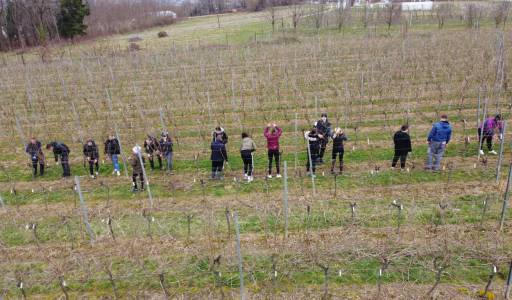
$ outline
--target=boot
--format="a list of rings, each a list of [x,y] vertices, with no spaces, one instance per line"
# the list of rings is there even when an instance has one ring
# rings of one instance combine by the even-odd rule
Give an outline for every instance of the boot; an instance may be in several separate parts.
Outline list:
[[[43,176],[44,174],[44,164],[40,165],[40,176]]]
[[[333,176],[334,174],[335,160],[332,160],[331,166],[331,170],[330,171]]]

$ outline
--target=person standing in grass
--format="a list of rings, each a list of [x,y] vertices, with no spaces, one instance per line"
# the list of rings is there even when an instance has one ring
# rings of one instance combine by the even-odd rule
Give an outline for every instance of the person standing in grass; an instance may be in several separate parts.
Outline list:
[[[99,153],[98,148],[93,139],[89,139],[84,145],[83,148],[83,152],[85,160],[88,162],[89,166],[89,170],[91,178],[97,178],[95,177],[99,175]],[[96,172],[94,172],[94,165],[96,169]]]
[[[120,176],[120,168],[118,160],[118,156],[120,155],[120,144],[118,140],[114,135],[110,135],[103,145],[105,145],[104,150],[106,157],[112,161],[113,167],[114,168],[113,175],[114,173],[118,176]]]
[[[318,157],[318,163],[323,164],[323,159],[328,142],[329,137],[332,135],[331,128],[331,124],[328,120],[327,115],[327,113],[322,113],[321,117],[322,118],[315,123],[315,124],[318,134],[322,136],[319,143],[319,148],[320,146]]]
[[[162,169],[162,159],[160,155],[160,145],[157,139],[153,136],[148,134],[147,137],[144,142],[144,148],[149,160],[151,170],[155,170],[155,165],[154,161],[155,157],[157,158],[158,162],[159,169]]]
[[[32,137],[27,145],[26,144],[25,152],[30,156],[32,164],[33,172],[33,176],[36,177],[38,173],[38,172],[37,168],[39,164],[39,172],[40,176],[44,176],[45,159],[43,151],[41,142],[39,141],[34,137]]]
[[[165,158],[167,166],[167,172],[172,172],[173,166],[173,144],[172,140],[170,136],[167,132],[163,132],[161,136],[160,145],[160,147],[161,155]]]
[[[433,126],[428,136],[427,141],[429,146],[428,149],[428,154],[427,161],[425,169],[439,171],[441,162],[447,145],[450,141],[452,132],[452,128],[449,122],[446,114],[442,114],[439,122],[433,124]]]
[[[242,142],[240,150],[241,156],[244,166],[244,179],[249,182],[253,182],[253,153],[256,149],[255,143],[251,137],[247,133],[243,132],[241,136],[242,138]]]
[[[318,133],[315,127],[310,131],[306,131],[304,135],[307,143],[307,150],[308,158],[306,168],[308,175],[315,176],[316,166],[318,159],[320,148],[321,139],[325,138],[320,134]]]
[[[503,124],[501,120],[501,115],[497,114],[495,117],[491,117],[485,120],[484,124],[479,126],[478,131],[479,142],[482,141],[479,151],[480,151],[480,155],[484,155],[483,147],[485,142],[487,143],[487,147],[490,154],[497,155],[497,152],[493,148],[493,138],[497,130],[499,133],[499,139],[501,140],[503,137]]]
[[[344,163],[344,142],[348,140],[346,136],[341,128],[336,128],[332,136],[333,142],[332,158],[331,169],[331,174],[335,174],[334,169],[336,162],[337,157],[339,157],[339,170],[341,175],[343,173]]]
[[[402,170],[405,168],[407,156],[409,152],[412,152],[411,139],[408,132],[410,127],[407,125],[402,125],[400,130],[395,133],[393,137],[394,145],[394,156],[392,162],[392,170],[396,167],[398,160],[400,160],[400,167]]]
[[[215,140],[211,144],[211,150],[212,172],[211,179],[222,179],[222,173],[224,166],[224,162],[228,163],[228,158],[225,144],[222,139],[222,135],[217,135]]]
[[[132,167],[132,192],[136,192],[139,191],[139,189],[137,183],[137,176],[139,179],[140,183],[140,191],[144,191],[144,174],[143,170],[144,166],[143,165],[145,161],[144,157],[142,155],[140,146],[136,146],[132,148],[132,156],[130,159],[130,164]]]
[[[71,172],[69,164],[69,156],[70,150],[67,145],[63,143],[54,141],[46,145],[46,149],[51,151],[54,153],[55,161],[57,164],[60,158],[60,160],[63,171],[63,177],[67,177],[71,176]]]
[[[267,140],[268,158],[268,173],[267,177],[272,179],[272,164],[273,158],[275,159],[276,169],[276,177],[279,178],[281,177],[280,172],[280,157],[279,140],[282,134],[282,129],[275,124],[268,124],[264,131],[264,135]]]

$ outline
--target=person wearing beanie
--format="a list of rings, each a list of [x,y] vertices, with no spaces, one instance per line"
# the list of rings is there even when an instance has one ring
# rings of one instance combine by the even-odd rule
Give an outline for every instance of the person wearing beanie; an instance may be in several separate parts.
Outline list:
[[[256,146],[253,140],[247,133],[243,132],[241,136],[242,140],[240,151],[244,166],[244,179],[248,182],[253,182],[253,152],[256,150]]]
[[[114,173],[118,176],[120,176],[120,168],[118,160],[118,156],[120,155],[121,151],[121,149],[120,144],[118,140],[114,135],[110,135],[104,144],[104,153],[108,160],[109,158],[112,162],[114,170],[113,175]]]
[[[148,134],[146,140],[145,138],[144,145],[143,145],[149,161],[151,170],[155,170],[155,165],[154,161],[156,156],[158,162],[158,168],[162,170],[162,159],[160,155],[160,145],[157,139],[153,136]]]
[[[212,172],[211,179],[222,179],[222,173],[224,166],[224,162],[228,162],[228,158],[225,144],[222,139],[222,135],[217,135],[215,140],[211,144],[211,152]]]
[[[406,161],[408,153],[412,152],[411,139],[408,132],[410,127],[407,125],[402,125],[400,130],[395,133],[393,137],[394,145],[394,154],[392,162],[392,166],[393,170],[396,166],[399,159],[400,161],[400,167],[402,170],[405,169]]]
[[[67,177],[71,176],[71,172],[69,164],[69,156],[70,150],[67,145],[63,143],[54,141],[46,145],[46,149],[52,151],[54,155],[56,164],[60,160],[63,171],[63,177]]]
[[[173,144],[172,140],[170,136],[167,132],[163,132],[161,136],[160,142],[159,142],[161,154],[166,161],[167,167],[167,172],[172,172],[173,166]]]
[[[313,127],[310,131],[306,131],[304,134],[307,144],[307,150],[308,158],[306,168],[308,175],[315,176],[316,166],[318,159],[320,148],[320,142],[324,137],[318,133],[317,128]]]
[[[267,177],[272,179],[272,161],[275,157],[276,171],[276,177],[279,178],[281,177],[280,172],[280,157],[279,140],[282,134],[282,129],[275,124],[268,124],[264,131],[264,135],[267,141],[268,157],[268,173]]]
[[[84,145],[83,148],[83,152],[85,160],[88,162],[89,166],[89,170],[91,178],[97,178],[95,177],[99,175],[99,153],[98,148],[93,139],[89,139]],[[96,172],[94,172],[94,165],[96,169]]]
[[[479,148],[480,155],[484,155],[483,146],[485,141],[487,143],[487,147],[490,154],[497,155],[497,152],[493,148],[493,138],[497,130],[499,133],[499,139],[501,140],[503,137],[503,123],[501,119],[501,115],[498,114],[494,117],[487,118],[484,123],[479,126],[478,130],[479,144],[481,140],[480,150]]]
[[[221,136],[221,140],[223,144],[227,144],[228,142],[228,136],[225,131],[224,128],[217,126],[219,127],[216,127],[212,134],[212,142],[215,142],[218,136]]]
[[[425,169],[430,170],[439,171],[441,162],[447,145],[450,141],[452,132],[452,128],[448,120],[447,115],[443,114],[439,122],[433,124],[433,126],[428,136],[427,141],[429,146],[427,160]]]
[[[322,136],[322,138],[320,138],[319,145],[320,149],[319,147],[318,163],[322,164],[323,163],[323,159],[328,142],[328,138],[332,135],[331,124],[328,120],[327,115],[327,113],[322,113],[321,118],[321,119],[316,122],[315,125],[318,134]]]
[[[348,140],[346,136],[341,128],[336,128],[332,136],[333,144],[332,156],[331,169],[331,174],[335,174],[334,169],[336,162],[337,157],[339,157],[339,169],[341,175],[343,173],[344,163],[343,159],[344,157],[344,142]]]
[[[38,173],[37,170],[38,164],[39,166],[39,172],[40,176],[44,176],[45,158],[42,148],[42,145],[40,141],[39,141],[34,137],[32,137],[29,142],[26,146],[25,148],[25,152],[29,155],[32,163],[33,172],[33,176],[36,177]]]
[[[137,177],[139,178],[140,182],[140,190],[144,192],[144,171],[143,171],[145,160],[141,152],[141,147],[139,146],[134,146],[132,149],[132,155],[130,159],[130,164],[132,167],[132,191],[135,192],[139,191],[139,189],[137,183]]]

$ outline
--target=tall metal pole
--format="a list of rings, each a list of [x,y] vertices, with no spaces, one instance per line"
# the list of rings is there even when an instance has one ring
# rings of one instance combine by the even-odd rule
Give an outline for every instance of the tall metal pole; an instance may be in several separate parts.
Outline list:
[[[287,161],[284,161],[284,169],[283,184],[284,188],[283,195],[284,215],[285,219],[285,224],[284,231],[285,229],[284,237],[286,240],[288,233],[288,184],[287,165]]]
[[[236,248],[239,261],[239,268],[240,288],[240,299],[243,300],[245,299],[244,294],[244,290],[243,269],[243,261],[241,253],[240,236],[240,228],[238,220],[238,216],[237,212],[234,212],[234,219],[236,230],[236,235],[237,239]]]
[[[506,123],[507,122],[503,121],[503,126],[501,136],[500,147],[498,160],[496,168],[496,183],[499,183],[500,178],[501,168],[503,158],[504,144],[505,135]]]
[[[480,151],[482,148],[484,133],[486,119],[487,109],[488,99],[487,97],[485,98],[484,107],[483,116],[481,124],[481,129],[479,139],[478,158],[478,162],[480,159],[481,153]],[[480,130],[479,128],[478,130]]]
[[[504,197],[502,209],[501,214],[500,222],[500,226],[499,230],[501,231],[502,230],[504,225],[506,212],[508,204],[508,201],[510,196],[509,191],[510,193],[510,187],[512,183],[512,162],[510,166],[509,165],[509,170],[507,184]]]
[[[137,156],[141,165],[143,174],[147,189],[148,195],[150,202],[150,208],[152,211],[153,207],[153,200],[152,195],[150,189],[149,179],[146,174],[144,162],[142,158],[141,151],[137,151]],[[137,148],[141,149],[139,145],[136,145]]]
[[[81,208],[82,209],[83,219],[86,227],[86,231],[88,232],[90,239],[91,244],[94,244],[94,234],[91,227],[89,222],[88,213],[83,196],[80,185],[80,180],[79,176],[75,176],[75,181],[77,192],[79,196]]]

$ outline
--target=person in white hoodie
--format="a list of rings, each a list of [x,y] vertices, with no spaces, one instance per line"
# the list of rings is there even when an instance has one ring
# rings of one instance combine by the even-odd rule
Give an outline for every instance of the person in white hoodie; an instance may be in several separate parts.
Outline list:
[[[244,164],[244,179],[248,181],[249,182],[253,181],[253,153],[256,149],[255,143],[252,139],[247,133],[243,132],[241,136],[242,136],[242,141],[240,150],[242,159]]]

